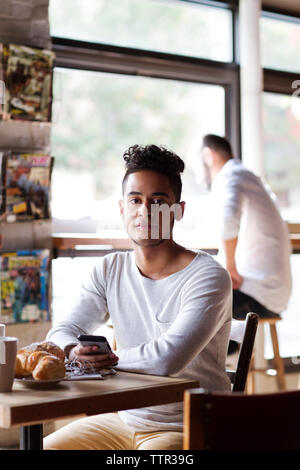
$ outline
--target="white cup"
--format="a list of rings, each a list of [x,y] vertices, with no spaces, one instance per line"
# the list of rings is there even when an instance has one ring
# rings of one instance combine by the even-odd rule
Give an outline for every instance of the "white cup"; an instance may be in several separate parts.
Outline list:
[[[5,336],[5,324],[0,324],[0,337]]]
[[[14,379],[16,358],[18,345],[18,339],[15,337],[2,336],[0,339],[0,392],[11,392]]]

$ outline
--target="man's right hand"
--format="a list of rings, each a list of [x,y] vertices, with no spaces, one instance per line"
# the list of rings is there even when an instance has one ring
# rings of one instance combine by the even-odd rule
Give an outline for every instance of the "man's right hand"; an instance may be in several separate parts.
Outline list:
[[[119,359],[114,353],[102,354],[97,354],[98,346],[83,346],[79,344],[74,347],[70,349],[68,356],[69,360],[78,362],[87,368],[92,368],[98,370],[112,367],[116,365]]]
[[[227,268],[228,271],[231,277],[232,282],[232,286],[234,290],[235,290],[239,289],[243,282],[243,278],[242,277],[238,272],[236,268]]]
[[[236,250],[238,241],[238,237],[231,239],[227,240],[223,240],[223,245],[225,257],[225,262],[226,268],[230,275],[232,280],[232,286],[234,290],[239,289],[239,288],[243,282],[243,279],[238,272],[236,268],[235,255]]]

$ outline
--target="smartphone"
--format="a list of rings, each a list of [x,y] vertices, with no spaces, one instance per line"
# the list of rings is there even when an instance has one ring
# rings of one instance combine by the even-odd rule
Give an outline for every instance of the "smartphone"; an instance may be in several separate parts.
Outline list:
[[[77,336],[77,338],[82,346],[92,346],[96,345],[99,349],[96,351],[88,354],[105,354],[113,352],[107,340],[104,336],[90,335],[84,335],[82,334]]]

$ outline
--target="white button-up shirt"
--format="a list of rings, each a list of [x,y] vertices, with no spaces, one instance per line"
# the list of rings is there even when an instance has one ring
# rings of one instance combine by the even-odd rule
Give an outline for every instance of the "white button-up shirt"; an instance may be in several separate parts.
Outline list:
[[[291,275],[290,262],[291,246],[288,234],[287,224],[282,219],[274,196],[258,177],[244,167],[238,159],[230,159],[216,176],[212,185],[212,194],[217,212],[215,215],[217,220],[220,240],[228,240],[238,237],[238,241],[236,253],[236,267],[243,279],[240,290],[254,298],[273,312],[279,313],[286,309],[291,291]],[[224,254],[221,246],[219,261],[224,264]]]

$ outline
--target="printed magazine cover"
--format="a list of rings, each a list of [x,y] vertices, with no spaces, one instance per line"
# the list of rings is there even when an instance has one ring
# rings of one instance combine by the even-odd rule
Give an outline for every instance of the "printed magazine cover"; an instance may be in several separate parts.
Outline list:
[[[2,155],[2,169],[1,173],[2,187],[2,203],[0,206],[0,220],[5,220],[10,222],[31,220],[36,219],[46,219],[50,217],[50,210],[49,206],[50,200],[50,190],[51,176],[54,160],[50,155],[41,153],[21,153],[8,152]]]
[[[1,299],[0,306],[0,323],[15,323],[45,320],[49,320],[48,284],[49,274],[49,264],[50,254],[49,250],[20,250],[12,253],[2,253],[0,256],[0,295]]]
[[[6,101],[2,115],[2,119],[9,119],[41,121],[51,121],[52,86],[53,72],[53,66],[55,55],[52,51],[11,44],[1,44],[0,51],[6,94]]]

